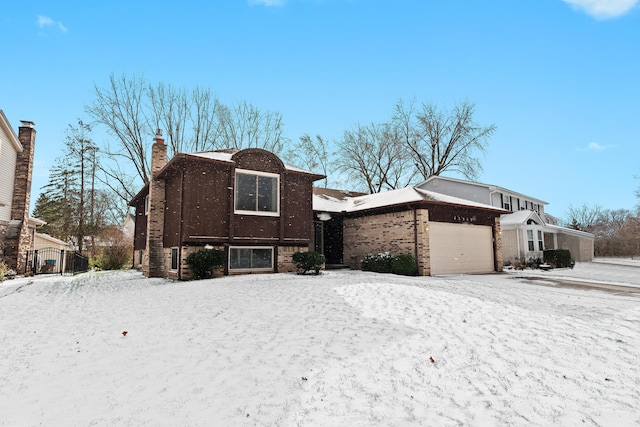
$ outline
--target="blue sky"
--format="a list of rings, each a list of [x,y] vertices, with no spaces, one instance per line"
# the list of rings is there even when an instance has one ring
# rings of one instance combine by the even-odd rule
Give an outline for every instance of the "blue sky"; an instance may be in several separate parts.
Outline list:
[[[68,125],[87,118],[83,108],[93,100],[93,85],[106,86],[110,74],[143,74],[150,83],[162,82],[180,87],[209,86],[225,104],[245,100],[263,109],[282,113],[287,137],[296,141],[304,132],[334,140],[353,125],[387,121],[398,98],[430,102],[446,109],[465,99],[476,104],[476,120],[482,124],[496,124],[497,131],[490,141],[480,182],[498,185],[548,201],[547,212],[562,218],[569,205],[598,204],[611,209],[634,208],[638,201],[633,194],[640,184],[640,96],[640,0],[395,0],[230,0],[167,2],[134,1],[88,2],[43,0],[5,3],[0,18],[0,44],[3,48],[3,64],[0,68],[0,106],[16,130],[21,119],[36,122],[37,135],[32,200],[36,199],[62,146]],[[107,137],[96,133],[96,143]]]

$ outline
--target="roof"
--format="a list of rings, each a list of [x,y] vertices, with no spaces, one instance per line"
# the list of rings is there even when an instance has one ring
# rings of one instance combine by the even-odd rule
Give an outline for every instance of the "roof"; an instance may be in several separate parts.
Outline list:
[[[217,150],[189,153],[183,153],[185,157],[195,157],[207,159],[222,162],[227,162],[232,163],[233,161],[232,157],[237,153],[244,150],[232,149],[223,149]],[[312,172],[299,168],[289,165],[283,163],[286,170],[294,172],[310,174],[315,175],[319,175]]]
[[[530,210],[520,210],[512,213],[501,215],[501,226],[517,225],[526,224],[529,219],[533,220],[540,225],[544,225],[545,223],[536,211]]]
[[[477,182],[463,180],[454,178],[439,176],[432,176],[415,186],[419,187],[422,185],[434,180],[444,180],[457,183],[478,186],[487,188],[491,192],[496,192],[509,193],[519,197],[525,198],[538,203],[539,204],[548,205],[549,203],[540,199],[517,192],[503,187],[490,184],[486,184]]]
[[[69,244],[66,242],[56,238],[44,233],[35,233],[35,237],[38,238],[42,239],[55,244],[68,246]]]
[[[504,212],[508,211],[485,204],[475,202],[426,190],[419,189],[414,187],[408,187],[379,193],[351,196],[353,193],[336,190],[318,189],[314,188],[313,203],[313,210],[323,212],[359,212],[377,208],[397,206],[410,203],[425,202],[431,202],[479,208],[495,211]]]
[[[4,130],[17,153],[23,151],[23,147],[15,133],[3,111],[0,108],[0,127]]]
[[[201,159],[216,162],[228,163],[230,164],[234,163],[233,156],[241,151],[254,150],[263,151],[276,157],[283,165],[285,170],[291,172],[305,174],[313,176],[315,180],[324,179],[324,175],[319,174],[295,167],[282,163],[278,156],[266,150],[251,148],[242,150],[236,149],[223,149],[190,153],[178,153],[159,170],[156,176],[161,176],[174,166],[178,161],[189,158],[196,159]],[[135,201],[148,193],[148,183],[128,202],[131,207]]]

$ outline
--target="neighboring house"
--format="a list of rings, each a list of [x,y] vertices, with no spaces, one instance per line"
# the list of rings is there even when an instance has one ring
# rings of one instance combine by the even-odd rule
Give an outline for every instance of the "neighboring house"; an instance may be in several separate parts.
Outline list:
[[[503,214],[501,219],[503,259],[507,262],[524,262],[543,257],[543,249],[569,249],[575,262],[587,262],[592,260],[594,255],[594,234],[557,226],[557,219],[545,213],[545,207],[548,203],[539,199],[509,190],[502,187],[438,176],[433,176],[417,186],[419,188],[453,196],[472,201],[491,205],[512,212]]]
[[[275,155],[262,149],[224,150],[189,154],[181,153],[166,161],[166,146],[159,130],[152,148],[151,181],[131,200],[130,206],[135,207],[134,266],[141,268],[147,277],[167,277],[179,279],[191,277],[185,260],[189,253],[208,248],[224,249],[227,259],[224,274],[290,271],[295,269],[292,260],[293,253],[311,247],[313,231],[312,188],[313,182],[325,177],[286,165]]]
[[[30,197],[33,167],[35,136],[34,122],[22,121],[17,137],[4,114],[0,109],[0,261],[4,261],[9,267],[19,272],[25,272],[27,252],[33,249],[36,226],[43,225],[43,221],[29,217]]]
[[[360,270],[362,260],[366,255],[388,252],[395,254],[412,254],[418,263],[418,275],[460,274],[465,273],[483,273],[502,271],[502,260],[500,215],[507,211],[482,202],[475,202],[413,187],[369,195],[314,188],[315,237],[314,248],[325,255],[328,265],[343,265]]]
[[[135,215],[131,214],[127,214],[123,225],[121,230],[124,237],[128,239],[133,239],[135,231]]]
[[[72,246],[68,243],[44,233],[35,233],[33,260],[32,266],[34,273],[60,273],[65,271],[67,258],[66,254],[69,250],[73,250]]]

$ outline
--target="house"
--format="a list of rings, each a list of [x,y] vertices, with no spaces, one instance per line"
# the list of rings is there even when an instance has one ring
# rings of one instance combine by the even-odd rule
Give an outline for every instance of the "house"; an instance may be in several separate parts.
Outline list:
[[[500,217],[507,210],[484,203],[466,200],[414,187],[367,195],[315,188],[313,201],[314,217],[314,249],[324,254],[328,265],[344,265],[358,270],[365,255],[387,252],[395,254],[412,254],[418,263],[418,274],[427,276],[444,274],[487,273],[502,270],[501,230]]]
[[[525,262],[532,259],[542,259],[544,249],[566,249],[570,251],[574,260],[578,262],[587,262],[592,260],[594,255],[594,238],[593,234],[558,226],[557,219],[546,213],[545,208],[548,203],[539,199],[516,192],[502,187],[438,176],[433,176],[416,187],[423,189],[480,203],[484,203],[509,211],[501,216],[502,240],[503,259],[507,262]]]
[[[19,272],[25,271],[26,265],[27,252],[33,249],[36,227],[45,223],[40,220],[29,217],[30,197],[33,166],[35,137],[36,133],[33,122],[22,120],[17,137],[3,111],[0,109],[0,261],[4,261],[9,267]]]
[[[151,180],[129,203],[135,209],[134,264],[148,277],[190,278],[190,272],[185,260],[188,254],[202,249],[213,248],[224,250],[227,258],[224,274],[295,271],[292,259],[293,252],[308,250],[312,242],[313,225],[312,194],[313,182],[325,177],[286,165],[276,155],[261,149],[223,150],[195,153],[179,153],[167,162],[165,144],[159,129],[152,148]]]

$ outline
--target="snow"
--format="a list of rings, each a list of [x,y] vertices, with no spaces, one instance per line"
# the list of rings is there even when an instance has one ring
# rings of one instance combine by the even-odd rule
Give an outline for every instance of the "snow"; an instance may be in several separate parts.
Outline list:
[[[486,209],[504,211],[489,205],[463,199],[431,191],[419,189],[414,187],[408,187],[399,189],[353,197],[336,198],[325,194],[313,194],[313,210],[324,212],[355,212],[378,208],[415,202],[428,201],[439,202],[458,205],[478,207]]]
[[[187,155],[191,156],[204,158],[224,162],[233,162],[232,158],[238,151],[231,152],[226,150],[224,151],[207,151],[201,152],[187,153]],[[299,168],[285,164],[285,169],[294,172],[304,173],[308,174],[312,174],[312,172]]]
[[[137,271],[87,273],[73,277],[55,276],[17,279],[0,283],[0,426],[66,425],[118,426],[303,425],[341,426],[476,425],[542,426],[553,425],[640,425],[640,364],[640,293],[558,286],[552,281],[531,280],[534,275],[639,285],[640,266],[599,263],[578,263],[573,270],[433,277],[407,277],[350,271],[328,271],[317,277],[288,274],[247,275],[188,282],[144,278]]]

